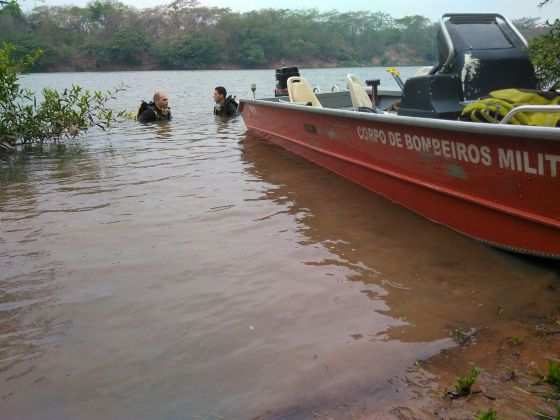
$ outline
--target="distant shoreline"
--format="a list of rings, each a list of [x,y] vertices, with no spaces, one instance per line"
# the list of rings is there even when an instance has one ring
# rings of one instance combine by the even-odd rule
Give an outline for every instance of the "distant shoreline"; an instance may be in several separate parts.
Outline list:
[[[176,69],[152,67],[131,67],[125,68],[121,67],[115,68],[91,69],[74,69],[68,68],[43,71],[32,71],[25,74],[40,74],[79,73],[89,73],[142,72],[163,71],[167,72],[186,71],[247,71],[274,70],[281,67],[285,67],[296,66],[301,69],[326,69],[349,68],[363,68],[386,67],[419,67],[433,65],[433,63],[422,63],[420,64],[389,64],[385,65],[379,64],[366,64],[358,65],[352,64],[330,65],[326,64],[322,65],[288,64],[279,64],[275,66],[254,68],[247,68],[239,66],[223,66],[199,68],[192,68]]]
[[[96,1],[83,6],[40,6],[25,13],[15,0],[0,8],[0,43],[7,42],[14,46],[20,56],[41,51],[41,57],[35,61],[31,71],[36,73],[189,70],[233,70],[274,69],[288,63],[304,68],[334,68],[384,66],[419,66],[438,61],[437,34],[439,24],[424,16],[414,15],[396,18],[381,11],[346,12],[313,10],[261,9],[248,12],[236,13],[231,10],[202,6],[195,0],[156,6],[152,8],[138,9],[116,1]],[[524,18],[516,21],[518,28],[529,39],[545,34],[548,28],[536,18]]]

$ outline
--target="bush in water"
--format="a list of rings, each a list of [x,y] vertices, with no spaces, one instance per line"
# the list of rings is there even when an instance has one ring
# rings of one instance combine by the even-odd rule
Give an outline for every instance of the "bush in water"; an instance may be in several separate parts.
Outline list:
[[[15,58],[16,51],[12,45],[5,43],[0,50],[0,149],[10,149],[17,143],[27,143],[53,141],[75,137],[90,127],[97,126],[104,129],[124,113],[116,114],[106,106],[118,90],[103,92],[91,92],[76,85],[61,92],[47,88],[42,91],[43,100],[39,102],[34,92],[19,86],[18,75],[30,68],[33,64],[42,54],[40,50],[20,58]]]

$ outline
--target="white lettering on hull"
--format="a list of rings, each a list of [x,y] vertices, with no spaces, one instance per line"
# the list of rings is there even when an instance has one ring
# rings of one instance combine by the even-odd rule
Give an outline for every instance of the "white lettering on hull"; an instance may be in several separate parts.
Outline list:
[[[359,126],[357,130],[358,137],[362,140],[397,148],[429,154],[447,159],[488,167],[495,165],[501,169],[524,173],[529,175],[544,176],[555,178],[559,177],[560,167],[560,155],[530,152],[522,150],[499,148],[493,153],[490,147],[486,145],[479,145],[411,134]]]

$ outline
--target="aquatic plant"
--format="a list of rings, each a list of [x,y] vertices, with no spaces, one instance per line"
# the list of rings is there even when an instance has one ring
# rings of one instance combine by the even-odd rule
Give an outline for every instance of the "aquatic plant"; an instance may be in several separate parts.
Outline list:
[[[511,337],[510,337],[509,341],[511,345],[516,346],[522,345],[524,342],[524,338],[519,336],[513,336]]]
[[[458,344],[462,346],[472,343],[476,336],[478,332],[475,328],[467,329],[454,328],[450,333],[454,341]]]
[[[556,388],[560,389],[560,361],[556,360],[548,360],[548,369],[547,373],[545,377],[545,382],[556,387]]]
[[[465,396],[470,395],[472,391],[472,387],[475,383],[480,373],[480,369],[473,367],[470,371],[466,376],[458,377],[455,384],[454,389],[455,393],[459,396]]]
[[[107,105],[117,91],[91,92],[76,85],[61,92],[47,88],[42,91],[42,99],[38,100],[34,92],[21,87],[19,81],[19,75],[28,69],[42,54],[42,50],[37,50],[31,54],[16,58],[16,50],[13,45],[6,43],[0,49],[0,149],[10,149],[17,143],[39,143],[51,140],[57,141],[62,139],[75,137],[89,128],[95,126],[105,129],[122,114],[115,114]]]
[[[498,419],[496,410],[490,409],[489,410],[481,412],[474,418],[477,420],[496,420]]]

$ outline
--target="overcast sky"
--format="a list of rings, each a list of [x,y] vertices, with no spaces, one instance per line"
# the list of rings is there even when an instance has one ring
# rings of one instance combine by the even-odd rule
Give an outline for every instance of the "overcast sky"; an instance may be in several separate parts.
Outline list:
[[[428,1],[394,0],[256,0],[252,1],[242,0],[200,0],[201,4],[208,6],[227,7],[237,11],[244,11],[265,8],[282,8],[295,9],[316,8],[323,11],[335,9],[341,11],[355,11],[359,10],[380,11],[387,13],[395,17],[417,14],[436,19],[446,12],[497,12],[503,14],[512,19],[523,17],[540,17],[544,19],[551,19],[560,18],[560,0],[553,0],[551,4],[539,9],[537,5],[540,0],[467,0],[463,1],[435,0]],[[31,8],[35,5],[63,5],[70,4],[83,5],[87,4],[89,0],[27,0],[23,2],[27,8]],[[124,3],[141,8],[169,3],[169,1],[161,0],[120,0]]]

